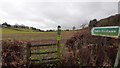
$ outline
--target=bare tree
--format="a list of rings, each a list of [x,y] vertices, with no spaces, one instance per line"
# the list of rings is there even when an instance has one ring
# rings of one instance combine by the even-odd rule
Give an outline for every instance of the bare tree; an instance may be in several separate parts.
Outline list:
[[[95,26],[97,23],[97,19],[92,19],[94,20],[90,20],[89,25],[89,27],[95,27]]]
[[[83,28],[86,28],[84,27],[88,24],[83,24],[80,26],[83,30]]]
[[[75,28],[77,27],[73,26],[73,30],[77,29]]]
[[[20,25],[16,24],[15,23],[14,28],[19,28],[19,26]]]

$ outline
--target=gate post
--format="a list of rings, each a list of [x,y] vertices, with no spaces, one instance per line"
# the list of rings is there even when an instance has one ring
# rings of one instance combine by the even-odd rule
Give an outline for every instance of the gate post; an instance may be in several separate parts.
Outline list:
[[[58,29],[57,34],[57,44],[58,56],[60,59],[60,46],[61,34],[61,26],[58,26],[57,29]]]
[[[27,43],[26,50],[27,50],[26,55],[27,63],[31,62],[30,61],[31,51],[30,52],[31,48],[30,50],[31,43]]]

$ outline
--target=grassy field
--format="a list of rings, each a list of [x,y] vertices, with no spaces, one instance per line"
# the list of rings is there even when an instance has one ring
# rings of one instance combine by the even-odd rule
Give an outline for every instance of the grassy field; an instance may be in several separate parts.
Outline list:
[[[4,29],[0,29],[0,30],[2,33],[1,32],[2,36],[2,39],[5,40],[10,39],[23,40],[32,41],[45,40],[56,40],[57,34],[57,32],[34,32],[31,30],[26,30],[18,29],[20,30],[16,29],[2,28]],[[62,39],[68,39],[72,36],[74,36],[72,35],[76,32],[70,31],[63,31],[62,34]]]

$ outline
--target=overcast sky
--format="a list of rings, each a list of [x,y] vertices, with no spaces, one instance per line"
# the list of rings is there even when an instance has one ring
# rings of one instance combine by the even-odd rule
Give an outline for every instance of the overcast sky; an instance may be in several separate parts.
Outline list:
[[[113,0],[115,1],[110,0],[105,2],[103,0],[101,1],[91,0],[90,2],[87,0],[84,1],[86,2],[82,2],[77,0],[71,0],[67,1],[61,0],[42,0],[0,0],[0,23],[6,22],[13,25],[16,24],[23,24],[27,26],[31,26],[42,29],[46,30],[47,29],[56,29],[57,25],[61,25],[63,29],[71,29],[74,25],[77,29],[78,28],[83,24],[87,23],[91,20],[95,18],[99,20],[100,19],[108,17],[112,15],[114,15],[118,13],[118,0]]]

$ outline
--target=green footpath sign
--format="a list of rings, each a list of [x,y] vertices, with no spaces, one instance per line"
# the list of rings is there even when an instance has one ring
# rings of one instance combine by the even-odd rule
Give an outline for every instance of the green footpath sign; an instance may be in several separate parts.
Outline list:
[[[96,27],[92,28],[91,33],[93,35],[98,36],[102,36],[115,38],[119,38],[120,32],[120,27],[118,26],[113,26],[109,27]],[[120,57],[120,44],[119,42],[119,46],[117,54],[114,65],[114,68],[117,68],[119,63]]]
[[[118,38],[120,33],[120,27],[118,26],[112,26],[110,27],[95,27],[91,30],[91,34],[97,36],[102,36],[109,37]]]

